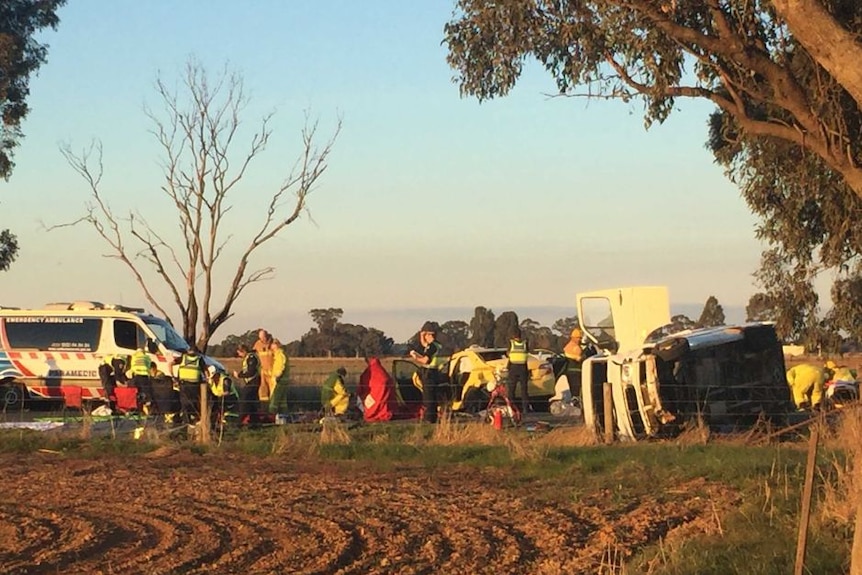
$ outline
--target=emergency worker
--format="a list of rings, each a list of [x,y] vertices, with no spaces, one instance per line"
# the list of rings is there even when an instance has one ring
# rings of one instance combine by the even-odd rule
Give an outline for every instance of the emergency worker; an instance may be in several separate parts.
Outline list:
[[[238,409],[241,425],[258,423],[259,391],[261,384],[261,375],[259,358],[256,351],[241,343],[237,350],[237,354],[242,360],[241,370],[234,372],[234,376],[243,382],[239,389],[239,402]]]
[[[845,365],[838,366],[831,360],[826,362],[825,367],[826,369],[825,380],[840,383],[856,383],[856,373]]]
[[[573,397],[580,397],[581,393],[582,361],[588,357],[583,345],[583,332],[577,327],[571,331],[569,341],[563,346],[563,355],[565,363],[562,367],[562,369],[558,371],[559,366],[555,364],[555,376],[565,374],[567,379],[570,391]]]
[[[150,372],[152,361],[148,353],[142,348],[138,348],[131,356],[129,369],[130,379],[130,385],[138,389],[138,394],[145,414],[149,414],[153,407],[152,403],[153,399],[153,392],[150,380]]]
[[[126,373],[129,363],[129,356],[116,354],[106,356],[98,369],[101,384],[112,411],[114,411],[116,402],[114,390],[117,384],[124,385],[127,381]]]
[[[527,414],[529,404],[528,387],[528,348],[526,340],[522,339],[522,334],[520,329],[516,327],[512,330],[507,354],[508,358],[508,383],[507,390],[510,401],[515,402],[516,390],[520,387],[521,395],[521,414]]]
[[[786,374],[787,382],[791,389],[794,402],[799,410],[803,410],[813,408],[818,409],[823,396],[824,390],[825,373],[823,368],[817,365],[809,364],[800,364],[789,369]]]
[[[441,345],[435,340],[438,329],[436,322],[426,321],[421,328],[419,335],[419,348],[410,349],[409,355],[420,367],[418,372],[423,387],[422,391],[423,407],[423,421],[436,424],[438,405],[437,387],[440,379],[439,367],[444,363],[441,354]]]
[[[258,339],[254,344],[253,348],[259,361],[260,379],[258,390],[258,394],[260,402],[268,402],[271,396],[271,393],[275,386],[275,382],[272,376],[274,357],[273,359],[272,348],[273,339],[270,333],[264,329],[260,329],[258,333]]]
[[[563,346],[563,353],[567,360],[573,361],[579,363],[583,360],[583,353],[582,340],[583,334],[579,328],[574,328],[571,333],[569,341]]]
[[[173,423],[177,413],[180,413],[180,401],[178,388],[174,386],[174,382],[159,369],[157,363],[152,362],[150,368],[149,374],[153,395],[153,400],[155,411],[164,416],[165,423]]]
[[[339,367],[337,370],[330,374],[321,387],[321,402],[325,415],[332,415],[341,416],[347,413],[350,403],[350,395],[346,388],[344,379],[347,372],[344,367]]]
[[[211,412],[213,428],[217,428],[226,422],[226,414],[236,409],[238,398],[238,393],[230,377],[225,374],[220,373],[214,365],[207,368],[207,380],[213,407]]]
[[[270,347],[273,363],[272,361],[271,375],[274,386],[271,390],[270,398],[268,408],[270,414],[286,413],[288,409],[287,400],[287,382],[289,374],[289,361],[281,344],[276,338]]]
[[[191,423],[199,419],[200,409],[200,384],[205,381],[205,365],[202,355],[193,345],[181,357],[177,370],[177,378],[179,382],[181,408],[186,422]]]

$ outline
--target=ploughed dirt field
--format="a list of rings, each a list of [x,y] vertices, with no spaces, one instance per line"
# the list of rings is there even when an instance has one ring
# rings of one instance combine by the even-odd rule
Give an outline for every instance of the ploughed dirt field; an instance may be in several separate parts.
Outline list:
[[[556,496],[524,484],[508,487],[503,470],[450,467],[440,470],[412,468],[382,472],[345,464],[220,454],[199,455],[165,446],[149,454],[86,459],[55,453],[0,456],[4,484],[0,496],[0,562],[2,573],[102,573],[260,573],[361,574],[406,573],[529,573],[558,574],[608,572],[609,556],[619,561],[650,542],[717,531],[716,514],[737,501],[734,493],[702,479],[635,500],[622,500],[610,490],[592,493],[576,491],[576,477]]]

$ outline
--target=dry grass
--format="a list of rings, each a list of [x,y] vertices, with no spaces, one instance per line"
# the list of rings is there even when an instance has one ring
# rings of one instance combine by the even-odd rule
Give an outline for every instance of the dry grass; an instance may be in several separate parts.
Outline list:
[[[524,434],[521,429],[506,428],[498,430],[488,423],[475,421],[458,421],[452,417],[450,412],[443,414],[429,436],[425,427],[417,426],[411,435],[407,437],[406,443],[416,446],[430,445],[435,446],[500,446],[506,448],[513,460],[524,461],[537,461],[545,458],[550,445],[536,440],[534,437]]]
[[[701,414],[698,414],[696,420],[687,425],[675,439],[674,442],[678,445],[682,446],[703,445],[708,443],[711,435],[709,427],[706,424]]]
[[[563,427],[554,429],[538,437],[535,442],[548,448],[553,447],[581,447],[597,445],[601,443],[600,438],[594,431],[586,426]]]
[[[312,434],[302,433],[289,429],[289,426],[280,426],[276,432],[273,441],[270,453],[274,455],[287,456],[300,459],[310,459],[319,456],[320,441],[318,437]]]
[[[821,473],[823,499],[821,508],[825,518],[849,524],[855,516],[857,507],[862,501],[862,453],[862,411],[857,407],[842,411],[835,433],[829,433],[824,439],[824,445],[847,455],[843,460],[833,457],[829,473]],[[831,481],[827,475],[833,476]]]
[[[348,433],[345,424],[333,417],[325,417],[322,421],[322,427],[319,439],[320,445],[346,445],[352,442],[351,436]]]

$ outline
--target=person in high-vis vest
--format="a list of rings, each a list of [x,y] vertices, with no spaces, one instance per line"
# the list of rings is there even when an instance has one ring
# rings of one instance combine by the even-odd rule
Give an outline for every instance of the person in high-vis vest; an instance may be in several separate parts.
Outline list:
[[[510,401],[515,402],[516,392],[520,388],[520,402],[522,415],[527,413],[529,404],[528,385],[528,348],[526,340],[522,339],[522,334],[519,328],[515,327],[512,331],[509,344],[508,354],[508,385],[507,390]]]
[[[344,379],[347,373],[345,367],[339,367],[336,371],[330,374],[321,387],[321,402],[325,416],[343,416],[347,413],[350,403],[350,395],[346,388]]]
[[[127,380],[126,373],[129,363],[129,356],[121,354],[107,355],[103,360],[98,369],[101,384],[112,411],[115,411],[115,397],[114,390],[117,384],[124,385]]]
[[[213,428],[219,430],[223,428],[227,421],[226,417],[229,412],[233,412],[236,408],[238,400],[238,393],[230,377],[218,371],[214,365],[207,368],[207,379],[212,407],[211,412],[211,424]]]
[[[410,349],[409,355],[421,368],[418,373],[423,387],[422,391],[423,405],[423,421],[430,423],[436,423],[438,414],[438,403],[437,388],[440,378],[440,368],[444,360],[441,353],[441,345],[435,340],[438,329],[436,322],[426,321],[420,330],[419,337],[420,349]]]
[[[205,365],[202,355],[193,345],[182,356],[177,367],[176,376],[179,382],[181,408],[185,422],[191,424],[200,419],[200,383],[205,381]]]
[[[153,392],[150,380],[150,369],[152,361],[147,351],[142,348],[138,348],[131,356],[129,369],[130,379],[130,385],[138,389],[139,407],[143,404],[144,413],[148,415],[152,408]]]
[[[817,365],[809,364],[799,364],[789,369],[786,373],[787,382],[791,389],[793,399],[798,409],[802,410],[814,408],[819,408],[824,392],[824,385],[825,377],[824,368]]]
[[[273,360],[271,369],[272,381],[274,384],[270,391],[270,399],[268,403],[268,410],[270,414],[282,414],[286,413],[288,409],[287,400],[287,389],[289,373],[289,361],[281,343],[278,339],[275,338],[270,348]]]
[[[259,358],[256,352],[244,343],[237,347],[237,354],[242,360],[241,370],[235,371],[232,375],[243,382],[239,389],[239,401],[238,410],[241,425],[255,424],[259,422],[258,409],[260,404],[259,399],[259,390],[261,383],[261,374]]]
[[[258,340],[255,341],[253,349],[259,361],[260,377],[258,388],[258,392],[259,400],[263,403],[270,401],[271,393],[275,386],[275,381],[273,378],[273,365],[274,359],[272,351],[272,344],[274,340],[271,334],[266,330],[260,329],[258,333]]]

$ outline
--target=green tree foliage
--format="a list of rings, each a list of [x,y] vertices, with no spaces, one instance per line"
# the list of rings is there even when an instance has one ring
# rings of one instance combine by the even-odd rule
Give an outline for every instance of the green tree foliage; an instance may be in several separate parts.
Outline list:
[[[519,319],[516,313],[512,311],[504,311],[496,318],[494,326],[494,336],[493,347],[507,348],[514,329],[519,328]]]
[[[4,0],[0,5],[0,116],[2,120],[0,127],[0,176],[8,181],[14,167],[14,151],[22,138],[21,123],[30,111],[26,101],[29,94],[29,78],[46,62],[48,46],[36,41],[35,37],[42,30],[48,28],[56,29],[59,23],[58,10],[67,0]]]
[[[539,331],[542,327],[539,322],[530,318],[522,320],[519,327],[520,327],[522,333],[522,337],[526,339],[530,344],[530,345],[535,347],[536,337]]]
[[[697,327],[697,323],[692,320],[687,316],[683,314],[678,314],[671,317],[671,323],[668,332],[670,333],[674,333],[691,329],[695,329]]]
[[[856,224],[862,207],[862,71],[862,46],[857,35],[862,26],[862,3],[857,0],[686,1],[668,0],[458,0],[453,17],[444,30],[449,59],[463,94],[485,99],[505,95],[516,83],[528,59],[535,58],[553,76],[562,95],[643,100],[646,125],[666,120],[678,98],[704,98],[717,106],[710,119],[708,146],[731,180],[738,184],[749,207],[760,219],[756,232],[788,264],[803,292],[813,275],[831,268],[839,281],[862,274],[862,227]],[[787,301],[787,290],[777,286],[781,293],[767,292],[777,301]]]
[[[17,256],[18,250],[18,246],[17,237],[8,230],[2,230],[0,233],[0,271],[7,271]]]
[[[342,308],[316,308],[309,311],[312,320],[318,327],[321,333],[331,333],[335,331],[335,328],[338,324],[344,313]]]
[[[839,279],[832,285],[831,296],[833,307],[826,316],[826,322],[830,332],[837,333],[841,332],[851,335],[855,340],[862,332],[862,276],[856,276]]]
[[[770,321],[775,322],[777,319],[777,309],[772,297],[767,294],[759,291],[751,296],[746,307],[746,321],[754,322],[763,321]]]
[[[470,333],[470,328],[467,322],[460,320],[450,320],[445,322],[440,326],[441,336],[441,342],[445,342],[444,346],[450,352],[464,349],[469,345]]]
[[[309,314],[318,326],[312,328],[298,340],[287,344],[288,354],[294,357],[362,357],[391,355],[395,341],[376,328],[359,325],[342,323],[339,321],[345,312],[340,308],[317,308],[310,310]]]
[[[715,296],[710,295],[705,303],[703,310],[697,322],[698,327],[713,327],[725,325],[725,315],[722,307]]]
[[[786,341],[809,345],[809,339],[819,322],[817,317],[819,302],[819,297],[812,284],[810,273],[806,266],[798,262],[788,262],[779,249],[765,251],[761,258],[760,270],[755,274],[755,278],[768,294],[768,301],[774,310],[777,334]]]
[[[493,347],[494,343],[495,317],[493,311],[481,306],[475,307],[474,316],[470,322],[470,344],[485,347]]]
[[[258,330],[250,330],[240,335],[229,335],[218,344],[209,346],[206,353],[215,357],[232,357],[236,356],[237,349],[242,343],[252,347],[258,338]]]
[[[551,329],[559,334],[568,340],[572,331],[577,327],[579,327],[578,317],[575,315],[558,319],[552,324]]]
[[[457,0],[452,20],[444,27],[449,60],[462,92],[483,99],[506,95],[516,83],[528,58],[536,58],[554,78],[561,93],[606,98],[643,99],[646,125],[667,119],[678,97],[707,99],[732,118],[736,130],[750,138],[785,140],[819,157],[858,194],[862,196],[862,141],[858,131],[862,91],[854,90],[861,81],[832,61],[847,53],[851,60],[862,52],[854,35],[862,23],[862,4],[855,0],[807,1],[825,16],[809,29],[813,20],[804,17],[801,2],[785,2],[779,15],[772,1],[735,2],[655,0]],[[836,43],[827,55],[815,48],[828,42]],[[794,36],[797,24],[807,43],[801,45]],[[823,41],[823,30],[844,32]]]

